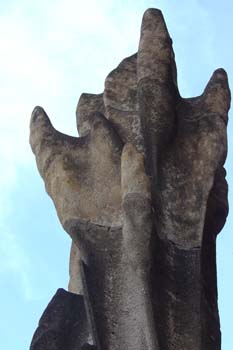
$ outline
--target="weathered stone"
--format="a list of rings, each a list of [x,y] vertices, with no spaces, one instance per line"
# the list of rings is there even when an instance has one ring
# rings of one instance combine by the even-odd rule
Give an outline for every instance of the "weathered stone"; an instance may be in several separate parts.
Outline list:
[[[81,276],[80,265],[81,258],[79,249],[78,249],[77,245],[75,245],[74,241],[72,241],[70,253],[70,257],[69,272],[70,278],[69,282],[68,289],[71,293],[82,294],[83,294],[83,289]]]
[[[31,134],[30,138],[32,148],[36,156],[38,168],[45,181],[46,189],[48,193],[52,198],[55,204],[59,218],[64,228],[70,223],[68,221],[81,219],[98,224],[117,225],[121,222],[121,199],[120,176],[120,160],[122,148],[122,142],[108,121],[102,114],[96,113],[90,117],[90,121],[91,129],[89,134],[80,138],[71,137],[58,132],[53,127],[48,117],[42,108],[36,107],[33,112],[31,123]]]
[[[30,350],[81,350],[82,345],[86,344],[90,337],[84,304],[83,296],[69,293],[62,289],[59,289],[51,300],[43,314],[39,322],[39,325],[34,335],[31,343]]]
[[[109,74],[105,81],[104,100],[106,116],[112,123],[120,136],[124,143],[131,143],[135,145],[139,151],[143,151],[144,144],[141,127],[141,123],[138,111],[139,109],[137,95],[137,56],[136,54],[123,60],[118,67]]]
[[[76,112],[77,116],[77,128],[80,136],[85,136],[91,129],[91,122],[93,116],[94,118],[94,113],[98,112],[102,114],[105,114],[105,109],[103,101],[103,94],[91,94],[83,93],[80,98],[79,101]]]
[[[227,149],[226,129],[230,104],[230,94],[226,72],[222,69],[216,70],[201,96],[185,99],[180,96],[177,85],[176,68],[172,43],[160,10],[148,9],[143,16],[138,53],[125,59],[106,77],[104,93],[98,95],[82,94],[77,107],[77,126],[81,137],[76,138],[65,135],[55,130],[43,109],[37,106],[32,115],[30,142],[48,193],[53,200],[61,223],[72,238],[69,290],[76,293],[83,292],[88,323],[94,346],[99,350],[178,350],[182,349],[199,350],[220,350],[221,342],[217,300],[216,257],[216,236],[223,227],[228,213],[227,190],[224,166]],[[64,350],[72,349],[65,345]]]

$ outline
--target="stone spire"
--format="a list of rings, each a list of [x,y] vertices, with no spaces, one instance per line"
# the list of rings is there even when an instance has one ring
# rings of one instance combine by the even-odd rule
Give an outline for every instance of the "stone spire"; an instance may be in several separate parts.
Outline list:
[[[216,236],[223,227],[228,213],[227,190],[224,166],[227,150],[226,130],[230,103],[230,94],[226,72],[221,68],[214,72],[202,95],[194,98],[181,98],[177,84],[176,67],[172,43],[161,12],[155,9],[148,9],[143,16],[138,53],[125,59],[107,76],[103,95],[82,94],[77,107],[77,124],[80,137],[71,137],[56,131],[42,107],[36,107],[32,113],[30,141],[45,186],[55,205],[60,222],[72,240],[69,292],[59,291],[50,304],[48,313],[54,310],[60,321],[55,323],[52,316],[47,322],[46,311],[32,341],[31,350],[75,350],[94,347],[100,350],[221,350],[221,341],[217,300],[216,261]],[[56,305],[60,305],[59,298],[63,298],[64,312],[56,313]],[[58,331],[61,341],[54,342],[51,329]],[[70,302],[77,306],[77,313],[68,313]],[[65,334],[64,330],[66,318],[70,319]]]

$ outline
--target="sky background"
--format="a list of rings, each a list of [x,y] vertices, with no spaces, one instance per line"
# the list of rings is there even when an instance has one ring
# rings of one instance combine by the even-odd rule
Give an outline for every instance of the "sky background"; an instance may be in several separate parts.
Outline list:
[[[0,253],[1,260],[0,271],[0,311],[0,348],[6,350],[27,350],[39,319],[48,302],[59,287],[67,288],[70,239],[60,226],[52,202],[45,192],[43,183],[37,171],[35,161],[28,142],[30,114],[35,105],[43,106],[57,129],[65,133],[77,136],[75,114],[78,98],[82,92],[99,93],[103,91],[105,77],[125,57],[137,51],[141,19],[144,11],[149,7],[156,7],[162,9],[173,42],[178,70],[178,80],[181,93],[184,97],[195,96],[201,94],[213,71],[220,66],[226,69],[232,87],[233,73],[232,19],[233,3],[229,0],[216,1],[198,0],[163,1],[107,0],[80,1],[76,0],[0,0],[0,99],[1,103],[0,122]],[[232,300],[233,290],[233,236],[232,232],[233,215],[231,211],[227,223],[218,240],[218,264],[219,304],[223,338],[222,343],[222,350],[233,350],[232,322],[233,306]],[[232,159],[233,155],[233,116],[230,112],[229,133],[229,153],[226,166],[228,174],[230,207],[233,207],[232,187],[233,183]]]

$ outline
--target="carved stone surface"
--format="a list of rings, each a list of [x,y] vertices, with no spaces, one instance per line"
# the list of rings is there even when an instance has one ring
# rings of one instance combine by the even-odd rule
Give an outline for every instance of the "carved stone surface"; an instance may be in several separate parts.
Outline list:
[[[71,137],[56,131],[42,108],[37,106],[32,113],[30,141],[40,173],[45,182],[46,190],[53,200],[60,222],[72,239],[69,291],[84,294],[86,313],[93,342],[98,350],[178,350],[182,349],[199,350],[221,350],[221,340],[217,301],[216,260],[216,236],[223,227],[228,213],[227,188],[224,166],[227,150],[226,129],[230,104],[230,94],[226,73],[222,68],[215,71],[202,95],[194,98],[182,98],[178,91],[175,60],[171,40],[160,10],[148,9],[143,16],[138,53],[125,59],[106,77],[104,94],[82,94],[77,107],[77,124],[80,138]],[[54,349],[72,349],[65,345]],[[44,346],[43,350],[52,349]]]

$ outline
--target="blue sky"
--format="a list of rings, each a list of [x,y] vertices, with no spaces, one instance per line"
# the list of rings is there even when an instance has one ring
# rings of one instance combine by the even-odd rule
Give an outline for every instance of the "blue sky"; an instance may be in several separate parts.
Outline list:
[[[141,17],[147,7],[158,7],[163,11],[175,49],[180,90],[184,97],[199,95],[203,90],[213,71],[220,66],[226,69],[232,87],[233,71],[232,23],[233,3],[229,0],[216,1],[198,0],[163,1],[107,0],[78,1],[74,0],[11,0],[0,0],[0,93],[1,97],[0,160],[1,167],[0,178],[0,248],[1,264],[0,268],[1,312],[0,322],[1,350],[28,350],[31,338],[41,313],[58,287],[67,287],[70,240],[60,227],[52,202],[45,192],[43,183],[39,176],[28,142],[30,114],[35,105],[42,105],[50,116],[56,128],[71,135],[76,135],[75,109],[79,97],[82,92],[98,93],[102,91],[106,75],[125,57],[137,51]],[[223,340],[222,350],[232,350],[233,280],[232,276],[233,258],[233,215],[230,211],[227,223],[218,240],[218,265],[219,301]],[[232,190],[233,178],[231,167],[233,155],[233,130],[232,113],[230,113],[229,130],[229,151],[227,163],[228,181],[230,186],[229,199],[233,208]]]

